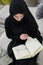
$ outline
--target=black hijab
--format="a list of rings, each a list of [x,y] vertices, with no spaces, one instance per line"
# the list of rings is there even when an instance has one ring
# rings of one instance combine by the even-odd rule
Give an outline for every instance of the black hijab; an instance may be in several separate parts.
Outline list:
[[[38,26],[33,16],[32,15],[31,12],[29,11],[29,8],[27,6],[24,0],[12,0],[12,3],[10,4],[10,9],[9,10],[10,11],[10,15],[13,18],[14,15],[18,13],[23,13],[25,17],[25,19],[28,21],[29,25],[31,23],[35,24],[36,26]],[[13,19],[13,20],[15,20]],[[30,21],[30,22],[29,22]]]
[[[12,2],[10,6],[10,15],[14,15],[18,13],[23,13],[26,17],[26,14],[28,10],[26,3],[25,4],[24,0],[12,0]]]

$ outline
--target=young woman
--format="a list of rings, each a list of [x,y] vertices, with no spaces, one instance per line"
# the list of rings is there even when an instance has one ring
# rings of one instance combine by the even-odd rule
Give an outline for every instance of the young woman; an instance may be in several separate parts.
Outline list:
[[[37,65],[37,61],[36,63],[37,57],[39,55],[34,56],[36,57],[25,59],[19,60],[17,61],[14,56],[13,53],[12,49],[13,47],[21,44],[25,44],[26,41],[29,36],[33,38],[37,38],[42,44],[42,38],[40,34],[40,31],[38,30],[38,26],[34,18],[30,12],[26,4],[23,0],[13,0],[10,6],[10,15],[6,18],[5,22],[5,26],[6,34],[8,38],[12,39],[13,40],[9,43],[7,51],[9,56],[13,59],[13,62],[8,65],[15,65],[13,64],[18,65]]]

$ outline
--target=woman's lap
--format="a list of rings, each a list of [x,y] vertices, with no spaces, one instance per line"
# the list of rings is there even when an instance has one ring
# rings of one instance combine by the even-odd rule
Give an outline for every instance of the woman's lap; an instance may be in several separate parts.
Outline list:
[[[11,41],[8,46],[8,47],[7,51],[9,56],[13,59],[13,63],[16,63],[16,65],[37,65],[36,62],[37,56],[38,56],[37,54],[34,58],[30,58],[22,60],[17,60],[19,61],[16,60],[12,50],[13,44],[13,42]]]

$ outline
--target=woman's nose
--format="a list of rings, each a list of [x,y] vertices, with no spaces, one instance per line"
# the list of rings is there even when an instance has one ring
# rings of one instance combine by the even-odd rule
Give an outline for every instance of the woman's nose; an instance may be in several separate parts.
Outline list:
[[[18,19],[22,19],[21,15],[20,17],[19,15]]]

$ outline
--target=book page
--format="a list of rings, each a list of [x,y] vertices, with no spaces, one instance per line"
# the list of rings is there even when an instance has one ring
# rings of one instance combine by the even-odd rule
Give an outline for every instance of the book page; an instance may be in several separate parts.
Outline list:
[[[31,57],[31,54],[30,53],[25,46],[26,45],[20,45],[12,48],[16,59],[19,60],[17,59],[22,59]]]
[[[37,43],[37,44],[41,46],[34,52],[33,56],[34,56],[42,50],[43,50],[43,46],[35,37],[34,39]]]
[[[35,56],[35,52],[37,54],[38,53],[37,50],[41,47],[42,49],[42,45],[41,44],[36,38],[34,39],[30,37],[29,37],[26,42],[26,44],[25,42],[26,46],[33,56],[34,54]],[[39,51],[41,51],[40,49]]]

